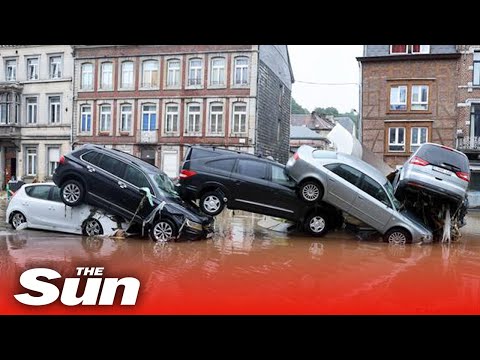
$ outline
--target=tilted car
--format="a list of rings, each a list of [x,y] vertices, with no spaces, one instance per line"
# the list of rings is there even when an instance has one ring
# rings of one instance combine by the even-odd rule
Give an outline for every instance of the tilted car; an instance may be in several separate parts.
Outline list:
[[[188,200],[199,200],[200,208],[204,213],[214,216],[220,214],[225,207],[286,219],[294,222],[313,235],[320,236],[325,234],[328,230],[339,227],[342,223],[341,213],[335,208],[325,203],[306,204],[296,196],[295,183],[286,175],[284,165],[274,161],[244,152],[228,150],[214,147],[198,146],[191,146],[186,154],[179,177],[179,186],[181,195]]]
[[[286,172],[298,183],[298,195],[305,203],[310,204],[322,200],[340,209],[375,229],[383,235],[385,241],[392,243],[427,242],[432,242],[432,233],[412,214],[405,210],[401,210],[399,201],[394,197],[392,185],[382,173],[367,163],[353,156],[336,152],[316,149],[307,145],[302,145],[286,164]]]
[[[194,240],[209,237],[213,234],[213,218],[201,213],[195,205],[182,200],[176,191],[175,186],[165,173],[158,168],[134,156],[115,149],[109,149],[98,145],[86,144],[61,157],[59,164],[54,173],[53,180],[61,189],[60,193],[62,201],[67,205],[74,207],[84,203],[105,209],[114,215],[122,217],[125,221],[137,229],[141,228],[142,234],[147,230],[150,234],[151,238],[156,241],[165,241],[181,237]]]
[[[54,183],[36,183],[22,186],[9,201],[6,213],[6,221],[16,230],[21,224],[26,223],[27,228],[55,231],[68,233],[81,234],[86,236],[103,235],[114,235],[117,229],[122,229],[124,224],[113,216],[101,210],[96,209],[88,205],[82,205],[74,208],[64,205],[60,197],[60,190]]]

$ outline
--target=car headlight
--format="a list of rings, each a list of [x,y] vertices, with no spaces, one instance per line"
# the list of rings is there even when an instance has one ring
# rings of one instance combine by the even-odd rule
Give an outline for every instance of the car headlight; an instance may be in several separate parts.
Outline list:
[[[186,226],[188,227],[202,232],[203,228],[202,224],[195,222],[192,221],[188,219],[186,221]]]

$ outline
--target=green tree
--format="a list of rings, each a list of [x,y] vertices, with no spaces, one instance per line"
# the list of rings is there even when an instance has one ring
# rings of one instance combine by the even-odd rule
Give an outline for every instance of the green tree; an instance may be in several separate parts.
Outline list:
[[[309,114],[310,112],[295,101],[295,100],[292,96],[291,101],[291,113],[294,114]]]
[[[325,108],[319,107],[315,109],[315,112],[321,116],[329,115],[338,116],[339,116],[339,114],[338,110],[334,107],[329,107]]]

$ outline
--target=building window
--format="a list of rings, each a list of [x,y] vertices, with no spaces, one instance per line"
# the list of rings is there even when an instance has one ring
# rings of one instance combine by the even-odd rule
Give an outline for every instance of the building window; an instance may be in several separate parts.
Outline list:
[[[238,103],[233,105],[233,133],[246,133],[246,104],[244,103]]]
[[[411,110],[428,110],[428,86],[424,85],[413,85],[412,87],[411,104]]]
[[[37,149],[35,148],[26,148],[26,172],[27,176],[36,176],[37,174]]]
[[[235,60],[235,67],[234,65],[235,71],[234,70],[235,75],[234,80],[235,85],[247,85],[248,83],[248,58],[246,57],[236,57]]]
[[[166,107],[165,122],[165,130],[164,128],[165,133],[173,133],[178,131],[178,125],[179,109],[178,105],[167,105]]]
[[[133,79],[134,63],[131,61],[123,61],[121,67],[121,88],[133,88]]]
[[[103,105],[101,106],[100,107],[100,132],[109,132],[111,128],[111,106],[109,105]]]
[[[428,128],[426,127],[412,127],[411,130],[411,134],[410,151],[413,152],[417,150],[421,144],[426,143],[428,138]]]
[[[123,132],[130,132],[131,130],[132,118],[132,105],[128,104],[123,104],[125,105],[121,105],[120,112],[120,131]]]
[[[388,144],[388,150],[391,152],[404,152],[405,150],[405,128],[403,127],[391,127],[390,129],[389,127]]]
[[[186,133],[199,133],[200,131],[200,120],[201,122],[200,115],[201,115],[200,110],[201,109],[199,104],[195,103],[190,103],[192,104],[188,104],[187,111],[187,120]]]
[[[37,112],[38,106],[36,97],[28,97],[27,99],[26,97],[27,112],[26,110],[27,116],[27,123],[30,124],[36,124],[37,122]]]
[[[61,121],[61,117],[60,106],[61,105],[60,100],[60,96],[51,96],[48,98],[49,106],[49,122],[52,123],[58,123]]]
[[[60,148],[58,147],[49,147],[48,150],[48,177],[52,177],[55,170],[59,163],[60,155]]]
[[[176,59],[171,59],[167,61],[167,86],[179,86],[180,80],[180,60]]]
[[[152,131],[156,130],[156,106],[154,105],[143,105],[142,108],[142,131]]]
[[[407,109],[407,86],[392,86],[390,89],[390,110],[399,110],[406,111]]]
[[[81,65],[81,89],[87,90],[92,89],[93,89],[93,65],[90,63],[86,63]]]
[[[92,114],[90,105],[85,105],[81,107],[81,112],[80,110],[81,116],[81,125],[80,132],[90,132],[91,130],[91,120]]]
[[[473,63],[473,85],[476,86],[480,86],[480,51],[476,51],[475,53],[474,51],[473,58],[474,62]]]
[[[210,104],[210,122],[209,120],[210,133],[215,134],[219,134],[223,133],[223,105],[218,103],[214,103]]]
[[[430,45],[390,45],[390,53],[393,54],[408,54],[410,53],[415,54],[430,53]]]
[[[202,83],[202,60],[200,59],[191,59],[189,62],[189,72],[188,85],[201,85]]]
[[[225,58],[221,57],[216,57],[218,58],[212,58],[211,63],[211,67],[210,84],[213,85],[224,85],[225,83]]]
[[[49,60],[50,68],[49,66],[50,72],[50,78],[52,79],[56,79],[61,78],[62,56],[50,56]]]
[[[142,87],[147,88],[158,87],[158,74],[159,72],[158,67],[159,69],[158,61],[154,60],[148,60],[143,62],[142,81]]]
[[[16,72],[17,64],[16,60],[8,60],[5,62],[6,70],[6,81],[16,81]]]
[[[17,93],[15,96],[15,119],[14,119],[16,124],[18,124],[20,121],[20,97]]]
[[[106,62],[101,64],[101,72],[100,85],[100,89],[112,89],[113,87],[112,79],[113,77],[113,64],[110,62]]]
[[[38,58],[28,58],[27,61],[27,79],[30,80],[37,80],[39,77]]]

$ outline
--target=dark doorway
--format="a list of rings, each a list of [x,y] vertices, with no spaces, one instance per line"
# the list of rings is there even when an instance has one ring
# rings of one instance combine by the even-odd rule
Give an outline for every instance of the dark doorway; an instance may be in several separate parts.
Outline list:
[[[15,178],[16,179],[17,179],[16,170],[16,158],[11,158],[10,160],[11,176]]]
[[[152,165],[155,165],[155,149],[149,148],[143,148],[141,151],[141,159]]]

